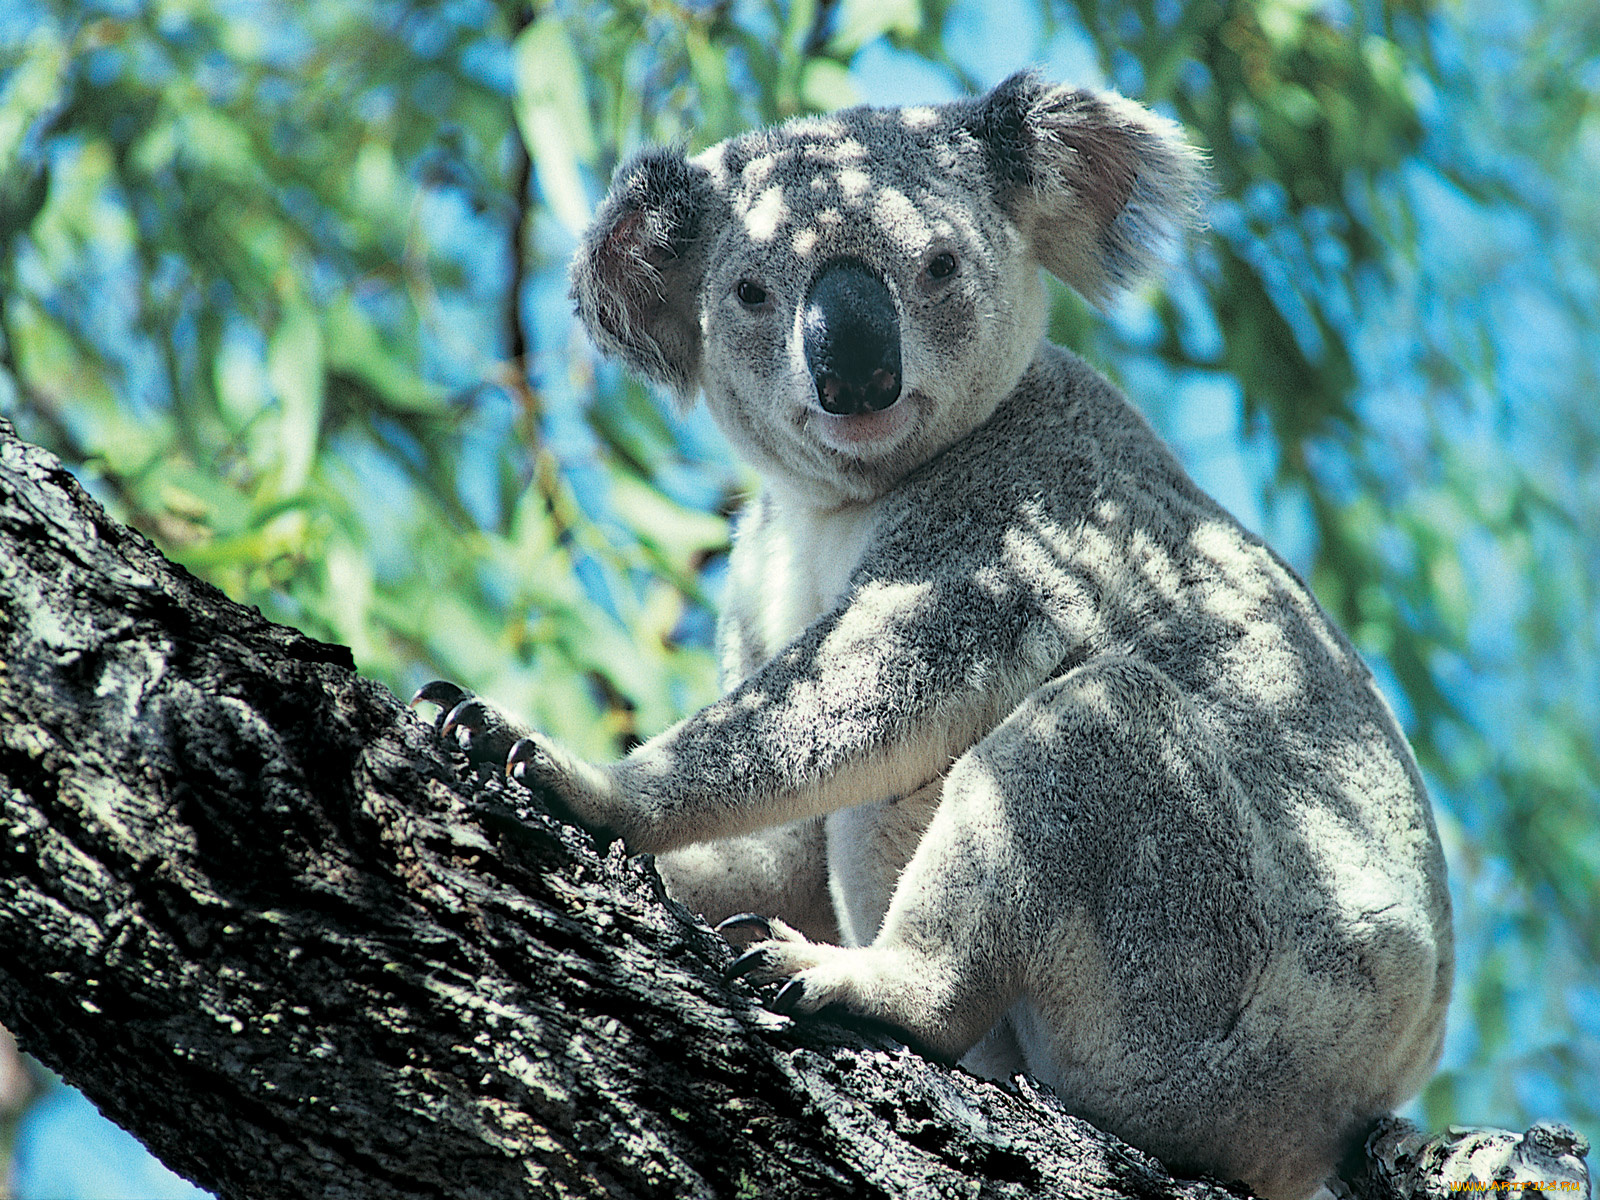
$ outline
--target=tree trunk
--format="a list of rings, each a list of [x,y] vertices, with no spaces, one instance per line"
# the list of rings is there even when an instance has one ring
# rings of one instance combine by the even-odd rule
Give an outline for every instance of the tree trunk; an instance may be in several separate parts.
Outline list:
[[[719,975],[731,954],[705,924],[664,896],[650,859],[598,854],[588,835],[551,819],[521,787],[480,775],[383,687],[356,675],[349,653],[271,623],[164,560],[141,535],[113,523],[51,456],[19,442],[0,419],[0,1023],[178,1171],[226,1198],[609,1196],[1217,1197],[1229,1194],[1214,1182],[1172,1179],[1154,1160],[1093,1129],[1023,1082],[1009,1089],[921,1059],[884,1032],[777,1016]],[[1403,1192],[1416,1145],[1360,1164],[1357,1184],[1373,1198]]]

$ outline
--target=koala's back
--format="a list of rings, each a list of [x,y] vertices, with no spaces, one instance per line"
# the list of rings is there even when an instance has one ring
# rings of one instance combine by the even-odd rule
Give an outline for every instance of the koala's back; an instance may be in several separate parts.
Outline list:
[[[913,659],[935,673],[949,657],[939,647],[975,605],[1000,632],[992,656],[962,669],[1011,677],[1016,704],[991,713],[971,730],[971,745],[1030,704],[1042,714],[1101,665],[1162,682],[1107,696],[1109,739],[1124,731],[1136,755],[1158,756],[1166,738],[1183,770],[1141,778],[1125,745],[1062,759],[1049,734],[1017,740],[986,768],[1004,776],[1005,823],[1019,830],[1077,820],[1083,827],[1067,881],[1036,879],[1029,886],[1077,913],[1059,946],[1025,967],[1035,977],[1002,1029],[1030,1071],[1055,1087],[1073,1109],[1180,1164],[1186,1145],[1226,1143],[1227,1104],[1237,1102],[1237,1173],[1260,1182],[1285,1169],[1279,1138],[1344,1135],[1355,1121],[1398,1104],[1417,1089],[1436,1059],[1451,976],[1449,902],[1426,794],[1402,735],[1362,661],[1291,570],[1195,486],[1157,436],[1112,386],[1073,355],[1047,349],[991,419],[883,495],[822,530],[786,525],[780,497],[769,497],[740,535],[724,627],[725,666],[739,678],[834,604],[874,614],[855,657],[866,681],[875,659]],[[842,928],[870,941],[903,861],[860,866],[877,821],[928,823],[931,808],[906,813],[893,797],[861,796],[861,805],[830,817],[829,859]],[[1095,790],[1117,798],[1112,813],[1077,808]],[[988,1041],[974,1066],[1016,1067]],[[912,851],[916,842],[897,829],[879,840]]]

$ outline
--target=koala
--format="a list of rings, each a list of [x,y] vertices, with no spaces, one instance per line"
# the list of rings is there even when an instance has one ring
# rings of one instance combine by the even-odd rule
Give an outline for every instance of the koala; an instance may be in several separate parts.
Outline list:
[[[723,697],[610,764],[590,764],[446,684],[425,687],[425,698],[459,700],[441,726],[633,852],[653,852],[671,893],[754,943],[731,971],[784,985],[773,1004],[796,1015],[831,1008],[892,1024],[920,1049],[1001,1081],[1026,1071],[1081,1116],[1185,1172],[1205,1172],[1282,1200],[1315,1192],[1369,1121],[1415,1095],[1437,1061],[1454,966],[1445,866],[1419,768],[1368,668],[1292,569],[1202,491],[1121,393],[1085,361],[1047,341],[1045,269],[1096,303],[1139,279],[1198,207],[1201,161],[1172,124],[1122,97],[1058,86],[1023,72],[978,97],[930,107],[856,108],[736,136],[696,155],[650,148],[620,168],[571,269],[576,310],[599,346],[688,404],[698,395],[765,485],[739,518],[718,635]]]

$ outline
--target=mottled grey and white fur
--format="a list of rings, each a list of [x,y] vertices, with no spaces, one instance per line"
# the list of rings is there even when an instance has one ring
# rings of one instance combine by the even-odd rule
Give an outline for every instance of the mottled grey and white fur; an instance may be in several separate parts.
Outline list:
[[[734,137],[693,157],[651,149],[621,168],[572,269],[577,309],[599,345],[690,403],[697,392],[766,486],[740,518],[719,636],[725,696],[608,766],[585,764],[542,737],[518,746],[514,772],[555,792],[579,820],[657,854],[669,889],[714,920],[748,910],[781,918],[757,947],[761,977],[798,980],[786,1002],[803,1013],[831,1005],[893,1023],[921,1046],[996,1078],[1023,1071],[1051,1086],[1070,1109],[1184,1170],[1203,1170],[1282,1199],[1313,1192],[1367,1120],[1414,1095],[1436,1062],[1453,970],[1444,862],[1418,768],[1368,669],[1290,567],[1199,489],[1124,396],[1086,363],[1047,341],[1042,266],[1096,301],[1135,279],[1194,209],[1200,163],[1171,124],[1120,97],[1049,85],[1024,73],[979,98],[932,107],[854,109]]]

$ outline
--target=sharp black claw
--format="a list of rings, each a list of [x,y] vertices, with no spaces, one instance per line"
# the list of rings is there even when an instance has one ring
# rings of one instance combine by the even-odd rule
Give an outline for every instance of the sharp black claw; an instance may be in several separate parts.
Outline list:
[[[441,736],[449,736],[455,729],[464,727],[472,733],[483,729],[487,716],[487,710],[483,702],[477,697],[469,695],[448,711],[440,725]]]
[[[766,965],[767,958],[765,950],[758,948],[747,951],[734,960],[723,972],[723,980],[728,981],[736,979],[760,969]]]
[[[784,984],[773,998],[769,1006],[772,1010],[782,1014],[788,1015],[794,1012],[804,997],[804,986],[800,979],[790,979]]]
[[[423,685],[415,693],[408,704],[413,707],[423,701],[437,704],[448,710],[472,694],[457,685],[446,680],[434,680]]]
[[[773,934],[769,919],[753,912],[746,912],[729,917],[718,924],[715,928],[716,932],[725,936],[732,932],[740,932],[755,931],[763,941],[771,939]]]
[[[507,755],[504,769],[507,776],[517,781],[522,782],[524,767],[539,755],[538,744],[532,738],[519,738],[511,747]]]

